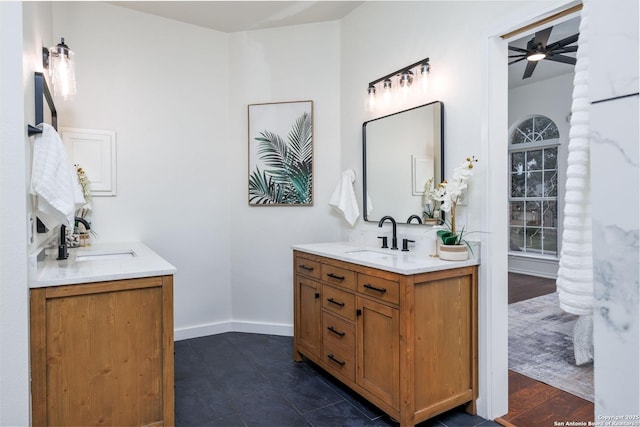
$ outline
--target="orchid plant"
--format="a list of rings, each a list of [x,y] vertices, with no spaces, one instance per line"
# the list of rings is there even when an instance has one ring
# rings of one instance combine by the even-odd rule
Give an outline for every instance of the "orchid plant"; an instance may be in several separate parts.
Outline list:
[[[92,207],[92,201],[91,184],[83,168],[79,164],[75,164],[76,171],[85,201],[85,205],[82,206],[76,216],[79,216],[84,219]]]
[[[453,177],[448,180],[444,180],[436,186],[433,192],[429,197],[436,202],[440,202],[440,209],[445,212],[450,212],[450,219],[446,224],[449,228],[440,230],[437,233],[443,244],[450,245],[459,245],[467,242],[463,240],[464,228],[458,233],[456,229],[456,213],[457,205],[460,201],[465,189],[468,187],[468,182],[472,175],[472,170],[477,160],[474,156],[466,158],[462,164],[454,169]]]
[[[438,203],[435,199],[435,194],[434,181],[431,177],[426,183],[424,187],[423,198],[423,219],[436,219],[437,215],[437,207]]]

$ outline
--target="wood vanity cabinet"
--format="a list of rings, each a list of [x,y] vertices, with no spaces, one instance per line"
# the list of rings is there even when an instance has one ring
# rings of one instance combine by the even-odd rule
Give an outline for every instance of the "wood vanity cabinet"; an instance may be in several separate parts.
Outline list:
[[[411,426],[460,405],[466,405],[467,412],[476,413],[477,383],[477,266],[471,266],[411,275],[399,274],[294,250],[294,360],[300,361],[307,358],[321,367],[405,426]]]
[[[155,426],[174,426],[173,275],[30,289],[30,303],[32,422],[34,426],[56,425],[77,426]]]

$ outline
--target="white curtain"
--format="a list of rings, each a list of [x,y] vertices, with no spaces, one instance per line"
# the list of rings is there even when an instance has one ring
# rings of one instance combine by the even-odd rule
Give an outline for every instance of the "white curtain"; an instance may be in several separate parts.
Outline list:
[[[564,228],[562,236],[562,245],[557,282],[560,306],[564,311],[580,316],[574,329],[574,351],[577,365],[593,360],[592,322],[593,302],[593,278],[592,233],[589,148],[589,118],[588,75],[589,62],[588,53],[588,10],[589,0],[584,0],[581,14],[580,33],[576,58],[573,97],[571,112],[570,133],[564,216]]]

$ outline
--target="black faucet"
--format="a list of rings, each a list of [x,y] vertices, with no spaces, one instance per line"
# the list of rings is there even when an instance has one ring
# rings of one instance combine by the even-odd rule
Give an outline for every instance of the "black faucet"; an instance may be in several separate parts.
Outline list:
[[[67,259],[69,255],[68,252],[68,248],[66,244],[66,227],[63,223],[60,227],[60,243],[58,247],[58,255],[57,260],[63,260]],[[86,230],[90,230],[90,223],[83,218],[79,217],[74,217],[74,224],[78,222],[82,223],[85,227]]]
[[[381,228],[383,224],[386,220],[390,220],[392,224],[392,245],[391,249],[396,250],[398,249],[397,242],[397,226],[396,222],[394,218],[390,216],[383,216],[377,225]]]
[[[79,223],[78,222],[82,223],[87,231],[90,230],[90,223],[83,218],[79,217],[75,217],[74,219],[75,223]]]
[[[418,224],[422,224],[422,222],[421,218],[417,215],[413,214],[415,215],[411,215],[407,220],[407,224],[409,224],[411,223],[413,219],[417,219]]]
[[[68,258],[68,254],[66,242],[66,227],[63,223],[60,227],[60,242],[58,248],[58,255],[57,260],[64,260]]]

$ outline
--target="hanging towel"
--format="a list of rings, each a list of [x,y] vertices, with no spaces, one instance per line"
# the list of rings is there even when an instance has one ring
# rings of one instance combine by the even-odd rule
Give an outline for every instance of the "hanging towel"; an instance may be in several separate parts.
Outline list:
[[[560,256],[557,283],[560,307],[565,311],[579,316],[574,328],[574,356],[577,366],[592,361],[594,356],[593,345],[593,312],[594,302],[591,201],[590,181],[590,143],[588,83],[589,83],[588,59],[588,5],[585,0],[581,14],[580,33],[576,58],[570,132],[564,215],[564,230],[562,236],[562,248]]]
[[[43,133],[35,135],[33,149],[33,159],[31,175],[31,185],[30,192],[37,196],[36,214],[49,230],[61,224],[72,228],[74,221],[75,210],[83,206],[85,202],[76,172],[67,158],[63,143],[55,129],[50,124],[42,123],[37,126]]]
[[[333,206],[343,214],[346,221],[352,226],[354,225],[360,213],[359,210],[353,185],[356,177],[355,171],[348,169],[343,172],[341,178],[332,195],[329,204]]]

